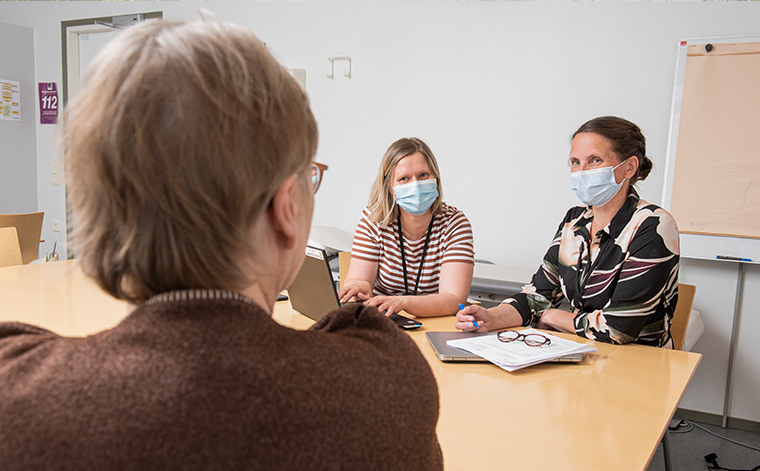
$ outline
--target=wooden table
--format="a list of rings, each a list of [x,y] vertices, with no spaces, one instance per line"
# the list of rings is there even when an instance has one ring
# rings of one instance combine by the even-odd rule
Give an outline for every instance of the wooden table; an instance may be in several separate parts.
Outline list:
[[[423,328],[409,333],[429,362],[439,386],[441,407],[438,431],[447,470],[557,469],[562,470],[645,470],[701,358],[699,354],[634,345],[619,346],[597,343],[598,354],[589,354],[580,364],[545,364],[510,373],[488,363],[442,363],[435,356],[424,335],[424,331],[453,330],[453,317],[423,319]],[[82,274],[74,262],[62,261],[16,267],[0,268],[0,320],[17,320],[37,324],[65,335],[84,335],[113,326],[131,310],[130,306],[107,296]],[[292,310],[286,301],[276,304],[273,317],[279,322],[297,329],[308,328],[312,321]]]

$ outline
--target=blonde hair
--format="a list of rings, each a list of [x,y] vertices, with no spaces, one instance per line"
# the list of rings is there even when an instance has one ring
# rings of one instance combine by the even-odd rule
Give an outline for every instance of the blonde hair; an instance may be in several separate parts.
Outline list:
[[[254,255],[256,242],[250,236],[252,227],[268,205],[278,187],[289,176],[307,169],[317,147],[317,129],[305,93],[248,29],[219,21],[172,22],[154,21],[131,27],[107,45],[94,61],[87,85],[67,109],[63,136],[66,153],[69,198],[73,211],[73,243],[83,270],[111,295],[137,304],[158,293],[176,289],[199,288],[241,289],[249,282],[239,259]]]
[[[439,195],[431,207],[433,216],[441,211],[443,194],[438,163],[429,147],[420,139],[412,137],[410,138],[402,138],[392,143],[386,151],[381,162],[378,174],[371,188],[368,206],[370,220],[382,226],[389,226],[398,217],[398,208],[395,202],[393,190],[393,178],[396,166],[404,158],[418,152],[424,156],[431,171],[437,182],[437,187]]]

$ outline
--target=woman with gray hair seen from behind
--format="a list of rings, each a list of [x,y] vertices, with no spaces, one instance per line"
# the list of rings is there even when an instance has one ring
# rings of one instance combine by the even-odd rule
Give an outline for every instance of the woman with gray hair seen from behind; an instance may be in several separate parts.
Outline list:
[[[156,21],[131,27],[106,46],[93,63],[89,81],[67,110],[64,133],[69,197],[73,209],[74,243],[83,271],[112,296],[135,304],[135,309],[115,328],[82,338],[68,338],[32,325],[0,322],[0,462],[4,471],[39,469],[75,470],[84,469],[442,469],[442,459],[435,431],[438,414],[438,391],[430,368],[412,340],[375,309],[358,304],[333,311],[307,331],[295,331],[271,319],[277,294],[289,285],[303,261],[316,193],[324,167],[311,162],[317,147],[317,129],[305,94],[248,29],[215,21],[176,22]],[[397,397],[416,398],[414,408],[398,408]]]

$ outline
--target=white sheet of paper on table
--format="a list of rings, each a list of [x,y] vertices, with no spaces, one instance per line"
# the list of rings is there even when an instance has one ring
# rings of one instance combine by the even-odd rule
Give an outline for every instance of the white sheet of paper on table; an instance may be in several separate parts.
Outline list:
[[[446,343],[449,345],[467,351],[482,357],[507,371],[512,371],[548,361],[552,359],[575,353],[592,353],[597,351],[592,342],[582,343],[564,339],[544,332],[540,332],[533,329],[524,329],[519,332],[523,335],[533,333],[540,334],[550,338],[551,343],[540,347],[530,346],[521,341],[515,341],[507,343],[501,341],[494,335],[480,336],[464,339],[451,340]]]

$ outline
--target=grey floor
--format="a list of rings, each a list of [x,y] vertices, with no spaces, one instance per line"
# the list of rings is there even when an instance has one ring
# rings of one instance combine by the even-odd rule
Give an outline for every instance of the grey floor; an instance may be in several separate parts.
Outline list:
[[[686,431],[691,427],[681,425],[676,432],[669,432],[672,461],[672,471],[696,471],[708,469],[703,456],[713,453],[717,454],[717,462],[721,467],[737,470],[749,470],[760,465],[760,451],[755,450],[732,443],[714,436],[694,426],[690,431]],[[751,446],[760,450],[760,433],[756,433],[728,428],[724,429],[719,426],[688,421],[720,435]],[[659,446],[647,471],[661,471],[665,470],[662,446]]]

